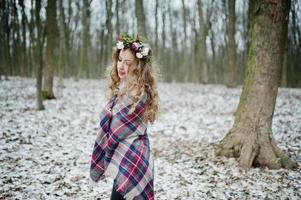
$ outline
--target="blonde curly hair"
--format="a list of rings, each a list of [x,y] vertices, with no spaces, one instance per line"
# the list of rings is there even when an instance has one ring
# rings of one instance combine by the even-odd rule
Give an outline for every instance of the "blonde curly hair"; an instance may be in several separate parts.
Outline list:
[[[159,106],[158,105],[159,98],[157,90],[156,82],[157,82],[154,70],[152,64],[152,53],[150,48],[149,54],[146,59],[139,59],[135,56],[134,52],[132,52],[138,64],[136,65],[132,65],[129,69],[128,74],[126,80],[126,84],[120,93],[121,96],[132,90],[136,89],[137,91],[134,97],[134,103],[130,111],[130,112],[134,110],[135,106],[137,105],[141,98],[143,93],[146,92],[148,96],[148,98],[146,102],[146,106],[145,111],[142,116],[142,120],[146,123],[152,123],[156,120]],[[120,79],[118,75],[117,66],[120,51],[122,50],[115,48],[114,47],[112,55],[112,66],[108,69],[107,73],[108,83],[109,83],[108,88],[109,97],[111,98],[118,87],[120,82]]]

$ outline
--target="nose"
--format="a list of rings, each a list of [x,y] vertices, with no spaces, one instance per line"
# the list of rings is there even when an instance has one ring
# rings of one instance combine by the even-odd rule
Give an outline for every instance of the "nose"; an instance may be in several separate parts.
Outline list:
[[[119,69],[123,69],[124,67],[124,62],[122,61],[120,62],[119,63],[118,69],[119,67]]]

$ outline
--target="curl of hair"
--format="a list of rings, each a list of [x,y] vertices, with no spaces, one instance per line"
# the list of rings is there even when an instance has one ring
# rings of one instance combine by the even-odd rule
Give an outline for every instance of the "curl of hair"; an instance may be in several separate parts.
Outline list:
[[[124,88],[121,92],[121,95],[123,95],[127,92],[136,89],[137,91],[136,95],[134,96],[135,100],[130,111],[131,113],[141,99],[141,94],[145,92],[148,94],[148,97],[145,110],[142,116],[142,120],[146,123],[148,122],[153,123],[156,119],[159,107],[158,103],[159,101],[156,82],[157,83],[156,77],[152,65],[152,51],[150,50],[148,56],[144,59],[139,59],[134,56],[138,64],[133,67],[130,67],[128,72],[126,84]],[[112,55],[112,66],[107,73],[108,73],[109,85],[108,88],[109,96],[112,97],[120,82],[120,80],[118,76],[117,65],[119,54],[121,50],[114,48]],[[133,55],[135,54],[131,51]]]

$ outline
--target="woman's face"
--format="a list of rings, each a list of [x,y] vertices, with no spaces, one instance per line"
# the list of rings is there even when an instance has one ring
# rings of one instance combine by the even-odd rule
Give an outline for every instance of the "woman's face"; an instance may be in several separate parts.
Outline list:
[[[136,60],[133,54],[130,49],[122,49],[119,54],[117,65],[118,77],[119,75],[120,80],[125,80],[128,74],[129,70],[137,64]]]

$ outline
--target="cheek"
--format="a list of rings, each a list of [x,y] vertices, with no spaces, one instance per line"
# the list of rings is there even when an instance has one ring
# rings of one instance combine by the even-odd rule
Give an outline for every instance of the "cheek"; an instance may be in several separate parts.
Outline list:
[[[117,69],[121,68],[121,63],[119,62],[117,62]]]
[[[127,64],[126,66],[125,64],[124,69],[126,73],[127,75],[129,71],[129,66]]]

